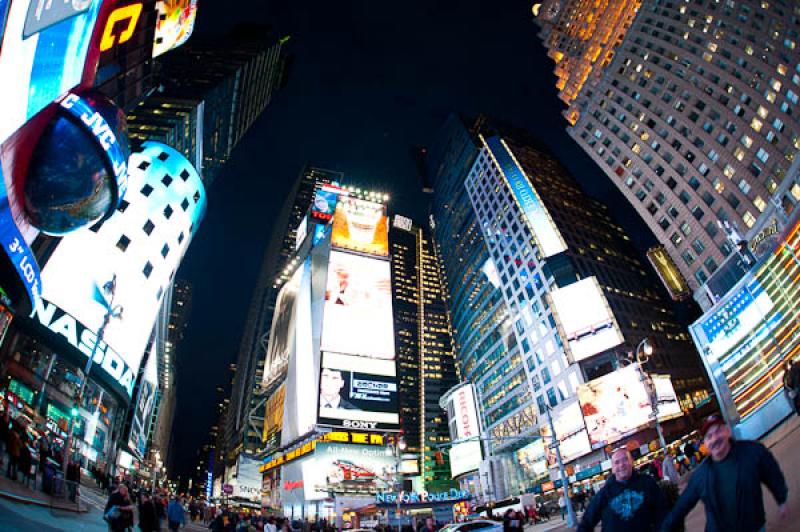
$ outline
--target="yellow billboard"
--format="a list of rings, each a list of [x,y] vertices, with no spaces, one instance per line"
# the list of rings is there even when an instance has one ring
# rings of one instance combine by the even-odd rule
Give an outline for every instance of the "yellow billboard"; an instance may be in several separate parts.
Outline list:
[[[388,218],[383,204],[350,197],[340,197],[335,210],[332,233],[332,243],[334,247],[382,257],[388,257]]]
[[[280,442],[280,434],[282,429],[285,393],[285,383],[282,383],[267,401],[265,406],[264,425],[262,440],[265,444],[265,449],[277,448]]]

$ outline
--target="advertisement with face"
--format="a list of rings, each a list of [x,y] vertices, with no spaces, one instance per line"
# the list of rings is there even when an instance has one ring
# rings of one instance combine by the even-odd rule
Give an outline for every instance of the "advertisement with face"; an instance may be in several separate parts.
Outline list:
[[[158,14],[153,49],[153,57],[158,56],[183,44],[188,40],[193,31],[197,13],[197,0],[159,0],[156,5]]]
[[[651,420],[652,410],[649,398],[636,366],[630,365],[584,384],[580,385],[577,390],[582,412],[593,448],[601,447],[615,442],[637,431]]]
[[[553,414],[553,422],[556,432],[556,437],[560,443],[560,450],[563,462],[569,462],[592,451],[588,435],[579,404],[575,401]],[[551,467],[557,464],[557,458],[554,450],[549,447],[552,441],[552,437],[549,424],[543,423],[540,429],[544,446],[544,450],[548,463]]]
[[[357,491],[375,493],[385,490],[391,486],[395,465],[395,458],[386,447],[375,447],[327,443],[317,444],[313,458],[302,461],[303,480],[306,500],[316,500],[329,497],[329,492],[353,492]]]
[[[394,340],[390,266],[390,262],[331,250],[325,297],[321,350],[330,352],[354,354],[375,358],[389,360],[394,360]]]
[[[333,247],[384,257],[388,256],[388,218],[383,204],[372,202],[351,197],[340,197],[336,207],[333,224],[332,243]]]
[[[585,359],[622,343],[624,339],[602,291],[595,277],[588,277],[565,287],[550,292],[557,320],[566,338],[574,361],[579,361]]]
[[[265,411],[263,437],[265,453],[277,449],[280,445],[280,437],[283,424],[283,420],[285,393],[286,388],[283,382],[267,401],[265,407]]]
[[[296,270],[290,279],[281,289],[277,297],[273,317],[267,354],[264,366],[263,381],[267,382],[273,378],[274,372],[285,365],[294,349],[296,330],[296,307],[298,292],[303,271],[302,267]]]
[[[392,430],[397,428],[399,422],[396,371],[394,362],[334,353],[323,353],[320,380],[319,411],[318,424],[331,427],[376,430],[385,429]]]

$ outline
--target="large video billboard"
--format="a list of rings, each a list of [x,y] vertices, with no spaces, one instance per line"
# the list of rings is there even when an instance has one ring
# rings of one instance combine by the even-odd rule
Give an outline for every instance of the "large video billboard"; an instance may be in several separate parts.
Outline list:
[[[639,430],[650,422],[653,414],[651,403],[646,389],[636,365],[630,365],[579,386],[577,390],[582,412],[593,448],[601,447],[615,442]]]
[[[263,446],[266,452],[270,452],[276,449],[280,446],[280,437],[283,424],[284,403],[286,390],[285,383],[282,383],[273,393],[267,401],[265,407],[264,425],[263,434]]]
[[[156,24],[155,38],[153,48],[153,57],[158,56],[183,44],[188,40],[193,31],[197,13],[197,0],[159,0],[156,5],[158,16]]]
[[[469,382],[455,389],[448,395],[446,408],[448,416],[450,437],[453,442],[450,453],[450,460],[451,474],[453,478],[466,472],[478,470],[482,457],[482,451],[480,439],[480,430],[473,385]],[[471,441],[460,441],[470,438],[475,438]]]
[[[657,400],[657,411],[659,420],[665,420],[674,418],[683,415],[680,405],[671,380],[668,375],[655,375],[651,374],[651,378],[653,382],[654,389]]]
[[[294,273],[290,279],[281,289],[277,297],[272,321],[267,354],[264,366],[263,377],[264,382],[271,380],[276,372],[285,365],[294,350],[296,330],[296,309],[298,292],[303,271],[301,266]]]
[[[353,354],[382,359],[394,359],[394,342],[390,262],[336,251],[331,251],[325,297],[321,350],[331,352]]]
[[[383,204],[344,196],[339,198],[334,216],[332,236],[332,245],[337,248],[384,257],[388,256],[388,218]]]
[[[556,433],[556,437],[560,444],[560,452],[564,463],[569,462],[592,451],[581,409],[576,400],[554,414],[553,423]],[[545,447],[545,453],[548,463],[551,467],[557,464],[557,457],[554,449],[550,448],[552,437],[549,424],[543,421],[540,430]]]
[[[319,411],[318,424],[324,426],[375,430],[386,429],[396,429],[399,423],[398,406],[398,388],[396,378],[396,368],[393,360],[382,360],[344,354],[324,352],[322,356],[322,366],[320,376]]]
[[[385,490],[391,486],[396,465],[395,456],[385,447],[380,447],[327,443],[317,444],[313,457],[302,461],[302,476],[306,500],[316,500],[328,498],[330,492],[362,492],[375,493]]]
[[[495,136],[484,140],[484,144],[499,168],[516,202],[522,211],[529,227],[543,256],[548,257],[562,252],[567,249],[562,236],[524,171],[518,163],[505,142],[500,138]]]
[[[81,229],[61,239],[42,271],[43,299],[68,313],[92,332],[98,332],[112,303],[120,313],[118,318],[111,319],[104,331],[103,342],[116,351],[135,376],[138,369],[165,293],[204,214],[206,201],[205,190],[197,172],[180,153],[163,144],[149,141],[144,143],[142,152],[131,155],[130,181],[124,212],[117,212],[98,229]],[[104,288],[113,278],[116,282],[113,303]]]
[[[565,336],[568,348],[575,362],[582,360],[621,344],[624,339],[605,297],[595,277],[588,277],[574,283],[550,292],[557,321]]]
[[[143,376],[141,381],[133,416],[128,446],[131,452],[140,460],[144,458],[146,453],[149,428],[157,397],[157,380],[158,356],[154,346],[150,352]]]

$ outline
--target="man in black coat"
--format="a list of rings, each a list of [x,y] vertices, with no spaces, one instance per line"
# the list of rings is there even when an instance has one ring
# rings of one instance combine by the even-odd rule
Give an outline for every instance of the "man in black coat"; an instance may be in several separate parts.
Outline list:
[[[578,532],[591,532],[601,520],[603,532],[647,532],[658,531],[667,509],[667,502],[664,494],[652,477],[633,471],[633,458],[627,449],[622,448],[615,451],[612,456],[612,474],[604,486],[592,499],[578,527]]]
[[[710,454],[693,473],[688,485],[665,520],[663,529],[670,532],[676,524],[680,524],[701,499],[704,503],[706,515],[706,532],[757,532],[763,530],[766,524],[761,484],[766,484],[779,506],[779,515],[783,521],[788,517],[787,501],[788,489],[783,475],[774,457],[766,447],[757,442],[732,440],[731,429],[719,415],[713,415],[705,420],[701,430],[704,443]]]

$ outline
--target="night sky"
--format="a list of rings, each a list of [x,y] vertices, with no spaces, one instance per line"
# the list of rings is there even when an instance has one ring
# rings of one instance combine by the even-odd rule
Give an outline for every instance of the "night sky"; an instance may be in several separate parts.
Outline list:
[[[269,23],[279,35],[291,35],[287,50],[295,57],[286,87],[279,93],[234,152],[231,159],[209,192],[209,209],[177,275],[194,283],[194,300],[186,337],[178,352],[178,403],[174,428],[175,472],[183,475],[193,467],[196,449],[205,441],[214,418],[215,387],[226,382],[228,365],[235,360],[252,291],[269,237],[290,187],[305,163],[345,172],[347,183],[389,192],[391,211],[425,221],[429,198],[421,192],[410,150],[430,143],[449,112],[483,113],[533,131],[551,147],[589,193],[605,201],[641,250],[656,242],[608,179],[568,136],[554,84],[553,65],[540,43],[530,9],[533,2],[514,0],[417,0],[391,3],[372,0],[345,2],[288,0],[235,2],[218,0],[200,0],[196,36],[220,35],[239,22]]]

